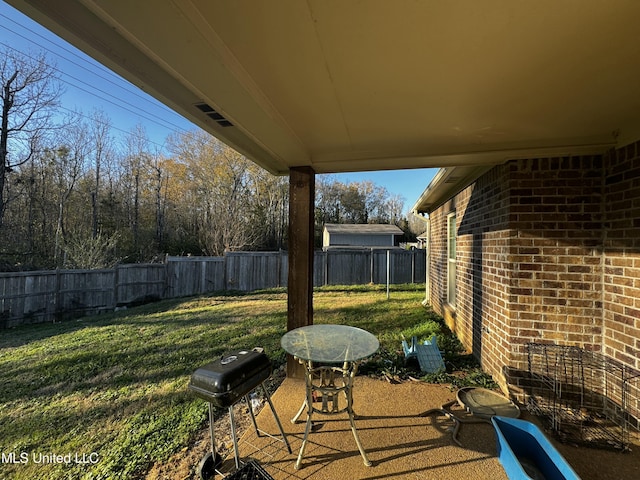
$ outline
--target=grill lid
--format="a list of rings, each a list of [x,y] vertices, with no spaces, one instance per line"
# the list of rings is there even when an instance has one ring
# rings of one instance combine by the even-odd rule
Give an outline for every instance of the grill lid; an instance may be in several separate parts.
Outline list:
[[[219,359],[209,363],[198,369],[192,374],[189,388],[198,396],[220,407],[224,407],[234,404],[238,399],[251,391],[263,382],[271,373],[271,362],[262,348],[258,347],[251,350],[239,350],[228,352]]]

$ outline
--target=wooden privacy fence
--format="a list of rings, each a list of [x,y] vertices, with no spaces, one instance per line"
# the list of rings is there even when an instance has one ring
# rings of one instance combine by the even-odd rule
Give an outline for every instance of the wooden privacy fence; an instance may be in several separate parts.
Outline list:
[[[162,299],[189,296],[224,290],[248,291],[287,286],[288,270],[288,252],[233,252],[221,257],[167,257],[164,264],[143,264],[119,265],[113,269],[95,270],[66,270],[0,273],[0,329],[27,323],[39,323],[94,314]],[[386,284],[388,278],[390,283],[425,283],[425,250],[333,250],[314,253],[314,285]]]

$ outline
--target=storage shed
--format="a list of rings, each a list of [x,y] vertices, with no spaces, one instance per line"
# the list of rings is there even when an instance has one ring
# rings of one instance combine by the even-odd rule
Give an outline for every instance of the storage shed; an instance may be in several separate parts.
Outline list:
[[[403,231],[395,225],[383,224],[325,224],[323,231],[323,250],[334,248],[364,248],[397,247],[397,237],[403,235]]]

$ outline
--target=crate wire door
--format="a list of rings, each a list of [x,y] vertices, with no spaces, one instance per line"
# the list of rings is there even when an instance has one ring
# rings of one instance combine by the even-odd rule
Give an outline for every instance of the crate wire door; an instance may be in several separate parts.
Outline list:
[[[624,451],[629,449],[629,425],[637,426],[638,412],[638,375],[623,365],[603,355],[572,346],[531,343],[527,345],[530,380],[527,408],[530,412],[542,418],[546,425],[562,441],[594,447],[615,449]]]

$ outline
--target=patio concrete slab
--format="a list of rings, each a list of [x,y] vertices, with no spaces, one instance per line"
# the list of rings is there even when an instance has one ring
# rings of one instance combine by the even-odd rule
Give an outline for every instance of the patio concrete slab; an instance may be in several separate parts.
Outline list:
[[[412,382],[393,384],[381,380],[357,376],[354,391],[354,408],[358,416],[356,424],[363,445],[372,463],[371,468],[364,465],[351,432],[347,415],[327,416],[314,416],[315,428],[311,434],[301,469],[295,471],[294,466],[304,433],[304,421],[293,425],[290,420],[298,410],[304,397],[304,381],[287,378],[275,393],[272,398],[292,447],[293,453],[289,455],[281,442],[264,436],[259,437],[250,428],[240,441],[241,457],[257,459],[274,479],[312,479],[316,480],[413,478],[446,479],[484,478],[495,480],[508,479],[496,456],[496,442],[492,426],[487,423],[463,425],[458,435],[462,448],[454,443],[452,437],[453,422],[442,416],[420,417],[421,413],[455,399],[455,393],[446,386]],[[269,408],[264,408],[258,417],[259,426],[273,435],[278,431]]]
[[[373,465],[365,467],[354,440],[346,413],[335,416],[317,416],[317,425],[310,438],[301,470],[295,470],[294,466],[304,433],[304,422],[293,424],[289,421],[298,410],[304,397],[304,380],[286,378],[272,398],[292,447],[293,453],[289,455],[281,442],[264,436],[258,437],[252,427],[247,426],[240,442],[240,451],[242,459],[256,458],[275,480],[294,479],[335,480],[410,479],[449,480],[453,479],[506,480],[507,476],[497,458],[495,433],[490,423],[466,423],[462,425],[457,437],[463,447],[457,446],[452,437],[453,422],[443,416],[420,417],[421,413],[455,399],[455,393],[446,385],[437,385],[415,382],[392,384],[382,380],[357,376],[354,391],[354,407],[359,416],[356,422],[361,441]],[[583,480],[623,480],[640,477],[640,443],[637,434],[633,432],[631,453],[566,445],[551,437],[552,442]],[[258,417],[259,427],[276,436],[278,431],[269,408],[263,408]],[[537,418],[524,411],[520,417],[540,425]],[[453,406],[456,415],[464,417],[464,411]],[[224,466],[230,469],[234,467],[231,458]]]

